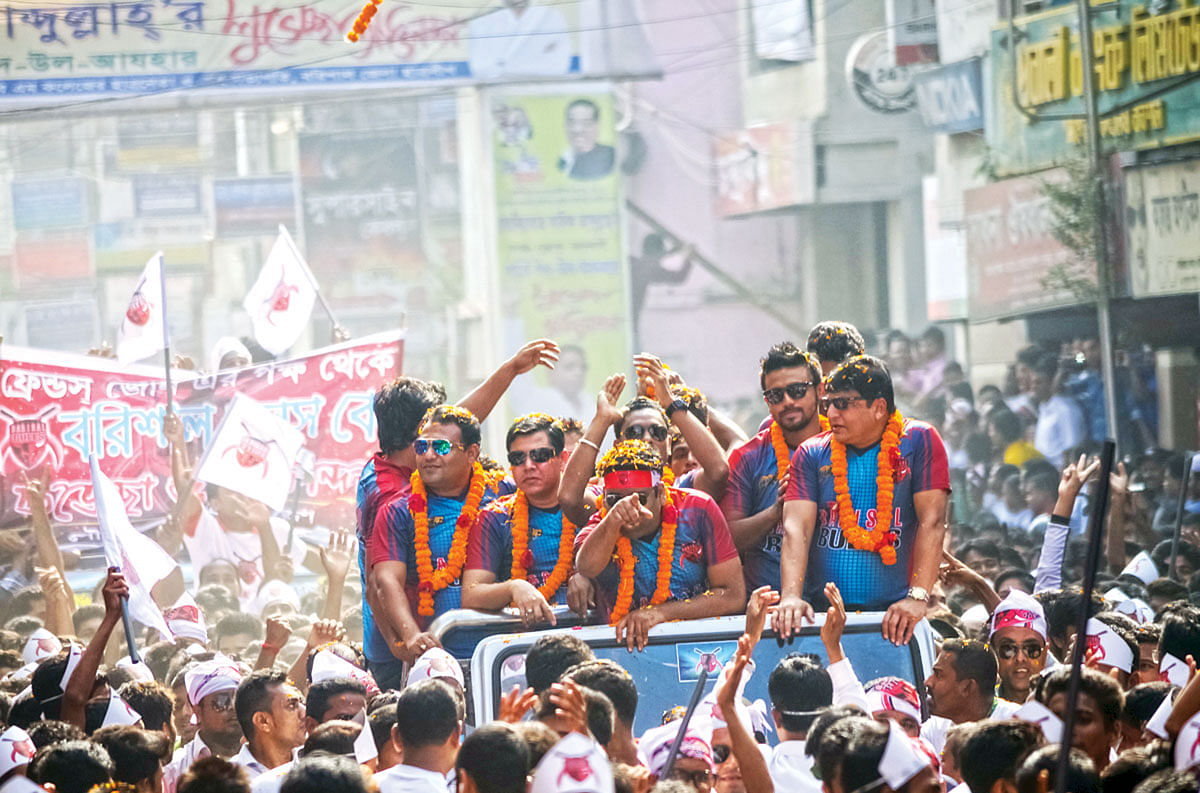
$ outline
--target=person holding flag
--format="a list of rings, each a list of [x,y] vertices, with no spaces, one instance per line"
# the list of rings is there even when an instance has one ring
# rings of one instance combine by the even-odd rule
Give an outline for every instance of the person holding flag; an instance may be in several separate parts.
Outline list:
[[[165,307],[164,255],[160,252],[149,258],[128,305],[119,329],[116,356],[120,363],[127,364],[142,360],[168,347],[167,328]]]

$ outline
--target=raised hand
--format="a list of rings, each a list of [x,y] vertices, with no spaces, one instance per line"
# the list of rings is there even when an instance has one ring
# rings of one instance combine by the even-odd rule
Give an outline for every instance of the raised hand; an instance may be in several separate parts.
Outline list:
[[[544,366],[549,369],[553,369],[557,362],[560,351],[559,346],[553,340],[544,338],[528,342],[516,353],[509,359],[508,363],[512,368],[514,375],[524,374],[532,370],[539,365]]]
[[[344,529],[331,531],[327,546],[320,549],[319,554],[322,566],[330,582],[337,581],[344,582],[347,576],[355,545],[355,536],[351,531]]]
[[[567,723],[569,731],[578,732],[584,735],[590,735],[587,719],[586,699],[577,684],[569,680],[562,683],[554,683],[549,689],[549,700],[556,706],[555,715],[561,718]]]
[[[653,513],[642,504],[637,494],[632,494],[623,498],[614,505],[605,516],[605,520],[614,521],[622,529],[627,528],[631,529],[640,525],[643,521],[653,517]]]
[[[532,688],[526,688],[523,692],[518,685],[514,685],[511,691],[503,696],[498,711],[497,720],[513,724],[519,723],[536,703],[537,695]]]
[[[662,361],[657,357],[648,353],[642,353],[634,357],[635,368],[639,377],[639,391],[663,404],[669,404],[672,399],[670,391],[670,380],[668,371]]]
[[[1082,489],[1085,483],[1091,479],[1099,469],[1100,463],[1099,458],[1093,458],[1089,463],[1086,455],[1081,455],[1078,461],[1069,465],[1063,470],[1058,489],[1058,493],[1060,497],[1068,496],[1073,499]]]
[[[266,620],[264,645],[280,650],[289,639],[292,633],[292,629],[286,620],[279,616],[272,616]]]
[[[119,615],[122,609],[122,600],[128,597],[129,589],[124,576],[117,568],[111,566],[108,570],[106,580],[102,588],[102,595],[106,616],[113,615]]]
[[[345,635],[343,625],[339,620],[323,619],[314,623],[311,627],[307,641],[308,646],[314,648],[332,642],[340,641]]]
[[[751,647],[757,644],[760,639],[768,617],[776,611],[776,605],[780,599],[780,594],[767,584],[754,590],[748,598],[746,613],[745,632],[751,641]]]
[[[163,433],[164,437],[171,446],[176,449],[185,447],[185,437],[184,426],[181,420],[175,412],[170,412],[165,415],[163,422]]]
[[[846,611],[842,597],[838,588],[833,582],[827,582],[824,589],[824,594],[830,605],[826,612],[826,618],[820,630],[821,639],[826,648],[830,662],[834,663],[845,656],[841,648],[841,639],[843,635],[847,617]]]
[[[608,377],[597,397],[596,418],[605,420],[610,426],[620,420],[622,413],[620,406],[620,399],[626,384],[626,376],[622,374],[613,374]]]

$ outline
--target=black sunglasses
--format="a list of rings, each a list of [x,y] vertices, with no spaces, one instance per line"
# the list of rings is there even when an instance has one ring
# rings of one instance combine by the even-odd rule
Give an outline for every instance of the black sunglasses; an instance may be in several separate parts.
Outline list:
[[[509,464],[514,467],[520,466],[524,464],[527,457],[536,464],[542,464],[550,461],[556,456],[555,451],[549,447],[541,447],[530,450],[527,454],[525,451],[510,451],[507,457]]]
[[[826,397],[821,400],[821,407],[827,412],[830,407],[833,407],[840,411],[845,411],[853,404],[861,401],[866,402],[866,397]]]
[[[1018,651],[1022,651],[1030,660],[1036,660],[1041,657],[1045,649],[1041,644],[1031,641],[1020,644],[1013,643],[995,644],[995,650],[997,657],[1003,660],[1009,660],[1013,658],[1017,655]]]
[[[604,502],[606,509],[611,509],[618,503],[629,495],[629,493],[606,493],[604,496]],[[643,506],[646,505],[649,496],[648,491],[638,491],[636,494]]]
[[[727,744],[717,744],[712,747],[714,762],[719,765],[725,763],[731,755],[731,746]]]
[[[766,402],[771,405],[775,405],[782,402],[785,395],[794,400],[804,399],[808,392],[815,384],[811,382],[794,382],[788,384],[784,387],[767,389],[763,391],[763,395]]]
[[[661,442],[667,439],[669,432],[667,427],[663,425],[653,424],[649,425],[631,425],[625,428],[622,433],[622,438],[626,440],[641,440],[647,432],[654,440]]]

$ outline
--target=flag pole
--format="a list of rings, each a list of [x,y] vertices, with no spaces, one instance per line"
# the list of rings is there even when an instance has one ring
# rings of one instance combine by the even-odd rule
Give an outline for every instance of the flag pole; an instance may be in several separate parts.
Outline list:
[[[704,688],[710,673],[706,663],[701,670],[686,710],[683,716],[679,721],[679,729],[670,747],[662,775],[663,778],[669,778],[674,766],[683,742],[689,724],[696,708],[704,692]]]
[[[338,322],[322,292],[318,283],[287,229],[283,224],[279,224],[279,231],[300,264],[303,271],[313,288],[320,305],[327,315],[335,332],[340,331],[346,335],[345,329]]]
[[[128,652],[131,662],[135,664],[142,662],[136,644],[134,628],[129,610],[128,595],[121,597],[122,618]],[[102,490],[99,480],[99,468],[94,449],[89,459],[92,474],[93,494],[98,523],[104,520],[105,511]],[[120,565],[113,565],[112,568],[121,573]],[[101,529],[102,537],[105,529]]]
[[[164,363],[166,398],[166,412],[169,416],[174,413],[173,392],[171,373],[171,358],[167,314],[167,296],[164,256],[160,250],[157,254],[161,294],[160,299],[162,318]],[[126,610],[126,619],[128,615]]]
[[[1176,579],[1176,562],[1183,520],[1190,482],[1194,455],[1187,452],[1184,456],[1184,463],[1180,481],[1180,488],[1175,525],[1171,547],[1168,570],[1165,577],[1171,579]]]

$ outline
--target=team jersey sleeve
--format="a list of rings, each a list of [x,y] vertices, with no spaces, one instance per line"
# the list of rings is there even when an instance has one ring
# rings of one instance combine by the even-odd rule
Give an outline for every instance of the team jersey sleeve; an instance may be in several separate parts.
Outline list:
[[[367,556],[368,562],[371,566],[390,561],[407,562],[408,548],[412,545],[413,529],[411,516],[407,508],[407,500],[397,499],[378,512],[376,518],[375,525],[370,538]]]
[[[911,428],[915,434],[913,454],[913,483],[912,492],[917,493],[932,490],[950,490],[948,459],[943,442],[936,429],[930,426]]]
[[[503,550],[499,542],[500,526],[507,518],[507,513],[495,503],[488,508],[481,510],[472,526],[468,542],[466,569],[477,570],[485,570],[496,574],[498,580],[504,580],[508,576],[502,576],[498,568]]]
[[[702,504],[697,504],[703,511],[702,519],[708,524],[703,534],[706,539],[705,554],[710,566],[722,563],[739,556],[726,520],[718,505],[710,498],[704,498]]]
[[[733,450],[730,454],[728,462],[729,468],[729,479],[720,506],[724,514],[744,517],[748,517],[753,491],[753,473],[750,468],[747,452],[749,441]]]
[[[784,501],[807,501],[819,504],[820,487],[819,486],[820,446],[806,442],[800,446],[791,458],[788,485]]]

